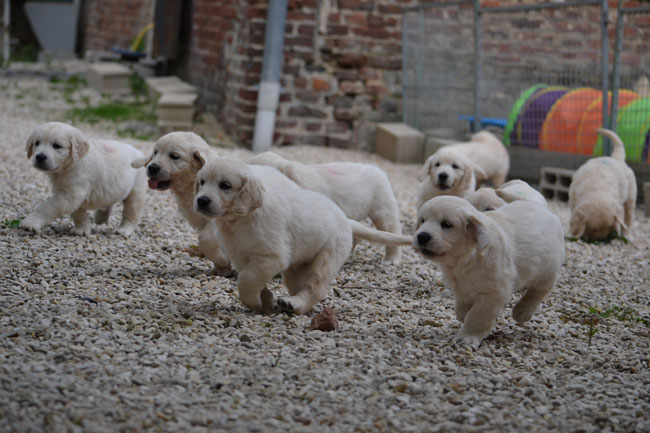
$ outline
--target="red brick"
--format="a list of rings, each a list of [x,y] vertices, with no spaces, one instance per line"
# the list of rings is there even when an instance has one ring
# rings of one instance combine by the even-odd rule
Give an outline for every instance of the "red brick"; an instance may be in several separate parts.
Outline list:
[[[322,129],[322,124],[318,123],[308,123],[305,125],[305,129],[310,132],[314,132],[319,131]]]
[[[316,91],[320,91],[318,92],[330,90],[329,89],[331,88],[330,82],[327,80],[316,77],[312,79],[312,88]]]

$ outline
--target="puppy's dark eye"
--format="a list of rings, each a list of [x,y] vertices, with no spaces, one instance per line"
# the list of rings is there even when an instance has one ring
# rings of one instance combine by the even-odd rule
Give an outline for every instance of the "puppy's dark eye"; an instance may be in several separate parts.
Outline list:
[[[55,142],[56,143],[53,143],[52,147],[55,149],[61,149],[62,147],[59,143]]]
[[[440,226],[444,229],[449,229],[453,227],[451,223],[450,222],[446,220],[442,220],[440,224]]]
[[[436,162],[435,165],[437,167],[441,166],[440,165],[440,162]]]
[[[205,182],[202,178],[199,182],[199,183],[201,186],[205,184]]]
[[[157,150],[154,150],[153,154],[155,155],[159,152]]]
[[[420,220],[420,224],[423,224],[425,222],[424,218],[421,218]]]
[[[174,153],[170,153],[169,156],[169,158],[173,160],[177,160],[179,159],[179,155],[178,155]]]
[[[223,181],[218,184],[220,185],[218,185],[220,189],[225,190],[231,189],[231,187],[232,187],[230,183],[226,181]]]
[[[486,213],[488,211],[494,211],[494,208],[489,207],[485,209]]]
[[[459,167],[458,165],[454,163],[453,165],[452,163],[452,168],[454,169],[458,169]]]
[[[35,147],[38,147],[40,145],[40,141],[37,140],[34,144]]]

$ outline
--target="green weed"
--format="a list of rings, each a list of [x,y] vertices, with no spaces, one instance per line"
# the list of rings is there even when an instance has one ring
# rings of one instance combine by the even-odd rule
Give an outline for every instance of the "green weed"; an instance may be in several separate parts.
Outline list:
[[[93,124],[97,123],[103,120],[116,123],[126,121],[133,121],[154,122],[156,118],[149,105],[137,103],[125,103],[107,102],[94,107],[76,108],[67,111],[65,117],[71,121],[78,121]]]
[[[591,244],[600,245],[608,244],[615,240],[621,240],[625,245],[629,244],[629,240],[626,237],[617,235],[612,233],[606,239],[602,240],[588,240],[583,238],[573,237],[566,237],[565,240],[572,242],[576,242],[580,241]]]
[[[4,227],[15,228],[19,228],[20,226],[21,219],[14,219],[12,220],[6,219],[2,221],[2,225],[6,226]]]

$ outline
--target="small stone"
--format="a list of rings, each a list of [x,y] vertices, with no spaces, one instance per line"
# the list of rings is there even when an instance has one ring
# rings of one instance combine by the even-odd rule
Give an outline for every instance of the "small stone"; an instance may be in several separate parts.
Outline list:
[[[329,307],[325,307],[322,312],[313,317],[311,322],[308,328],[310,330],[317,330],[326,332],[339,330],[339,324],[334,310]]]

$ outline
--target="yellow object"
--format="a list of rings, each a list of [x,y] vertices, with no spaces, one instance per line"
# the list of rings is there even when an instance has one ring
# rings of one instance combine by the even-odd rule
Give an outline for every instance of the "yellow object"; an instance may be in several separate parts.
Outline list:
[[[140,51],[144,51],[142,46],[143,39],[147,32],[151,31],[154,26],[153,22],[152,22],[145,25],[138,33],[131,44],[129,48],[130,50],[135,52]]]

